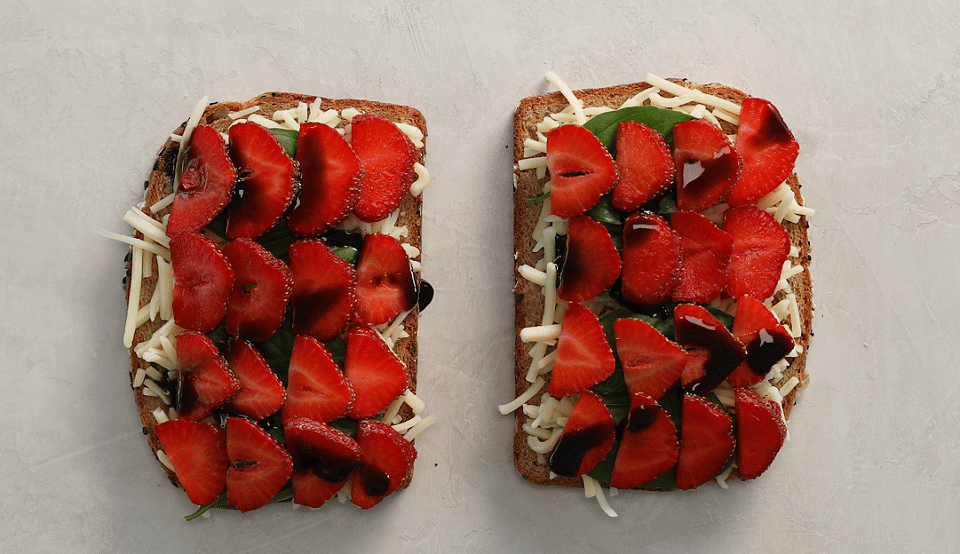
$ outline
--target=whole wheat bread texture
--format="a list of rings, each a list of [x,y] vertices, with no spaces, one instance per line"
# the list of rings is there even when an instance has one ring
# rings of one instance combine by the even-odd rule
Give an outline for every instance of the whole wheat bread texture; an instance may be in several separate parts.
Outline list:
[[[536,127],[547,115],[560,112],[570,105],[560,91],[539,96],[525,98],[519,103],[514,115],[514,245],[516,254],[515,273],[515,392],[518,397],[531,385],[525,378],[531,362],[529,351],[531,344],[520,340],[520,329],[541,324],[544,303],[542,287],[521,277],[517,269],[523,265],[535,266],[542,256],[542,251],[534,252],[533,231],[539,219],[541,204],[530,200],[543,194],[543,183],[549,176],[538,178],[534,170],[520,170],[516,163],[524,157],[524,141],[529,138],[536,139]],[[792,243],[799,251],[799,256],[792,258],[793,265],[802,265],[805,270],[790,279],[790,286],[797,299],[802,325],[800,335],[795,342],[803,347],[800,356],[794,357],[777,386],[796,376],[802,385],[807,382],[806,362],[813,315],[812,280],[809,270],[810,250],[806,217],[802,215],[797,223],[783,222]],[[535,484],[583,487],[582,478],[552,477],[544,459],[527,446],[527,434],[522,428],[527,416],[517,409],[513,449],[515,464],[519,474]],[[593,89],[573,90],[576,98],[582,101],[585,108],[604,106],[615,109],[652,85],[643,82]],[[677,78],[669,81],[740,104],[748,96],[744,92],[722,84],[701,85]],[[785,396],[783,404],[784,414],[788,419],[800,389],[799,385]],[[794,173],[787,180],[799,204],[803,204],[798,177]],[[722,120],[721,126],[726,134],[734,133],[737,126]],[[778,301],[786,294],[779,290],[773,298]],[[528,403],[539,404],[539,394]],[[674,96],[662,90],[661,96],[668,98]],[[541,390],[546,392],[550,380]]]
[[[317,100],[317,96],[283,92],[272,92],[262,94],[243,102],[233,101],[215,102],[207,106],[197,125],[208,125],[224,133],[234,121],[228,114],[259,106],[256,113],[270,119],[275,111],[295,108],[302,103],[309,105]],[[169,212],[169,207],[152,214],[148,208],[173,192],[174,177],[180,144],[169,138],[161,148],[145,185],[144,212],[159,219]],[[374,101],[353,99],[331,99],[319,97],[322,109],[340,111],[351,108],[363,113],[378,114],[394,122],[415,126],[422,132],[425,140],[427,134],[426,121],[421,112],[411,107]],[[415,307],[402,323],[409,336],[396,341],[394,351],[406,367],[410,392],[416,392],[417,377],[419,308]],[[407,194],[400,206],[396,226],[406,226],[407,232],[401,241],[421,250],[422,197]],[[157,424],[153,411],[158,408],[166,410],[168,406],[158,397],[144,394],[144,387],[132,387],[145,435],[154,453],[162,448],[154,429]],[[136,345],[148,339],[164,323],[158,319],[137,327],[130,352],[131,370],[131,385],[139,368],[148,368],[150,364],[139,358],[134,351]],[[140,306],[146,305],[152,297],[157,281],[157,272],[154,266],[153,276],[144,279],[140,294]],[[125,292],[129,301],[131,267],[128,261]],[[178,484],[174,473],[161,463],[161,467],[174,484]],[[181,136],[187,124],[185,120],[172,134]],[[417,149],[419,163],[424,163],[425,147]],[[400,488],[408,487],[413,472],[412,468]],[[411,416],[408,406],[404,406],[401,414],[405,419]],[[176,384],[169,384],[171,395]],[[415,273],[419,287],[419,273]],[[419,255],[412,260],[419,261]],[[142,238],[138,231],[135,236]]]

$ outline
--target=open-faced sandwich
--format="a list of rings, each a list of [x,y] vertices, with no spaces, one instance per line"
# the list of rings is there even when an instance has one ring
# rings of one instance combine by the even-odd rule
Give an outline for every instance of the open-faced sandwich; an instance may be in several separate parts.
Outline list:
[[[214,507],[249,511],[279,500],[316,508],[334,497],[368,509],[411,481],[416,453],[412,439],[434,420],[423,415],[424,403],[416,396],[418,315],[433,293],[420,277],[421,193],[430,180],[424,162],[425,118],[414,108],[371,101],[334,99],[287,93],[267,93],[244,102],[199,103],[190,118],[166,142],[146,183],[145,199],[123,217],[134,229],[133,237],[112,236],[131,244],[124,281],[129,305],[123,342],[131,350],[131,383],[145,434],[163,469],[200,509],[190,519]]]
[[[518,472],[533,483],[583,487],[613,516],[602,489],[688,490],[707,483],[756,478],[769,467],[787,436],[786,421],[808,376],[805,368],[813,311],[807,219],[814,212],[804,206],[794,166],[800,147],[773,104],[724,85],[702,85],[648,75],[645,82],[574,92],[553,73],[546,74],[559,91],[522,100],[515,113],[514,152],[516,284],[515,400],[500,407],[502,414],[516,413],[514,456]]]

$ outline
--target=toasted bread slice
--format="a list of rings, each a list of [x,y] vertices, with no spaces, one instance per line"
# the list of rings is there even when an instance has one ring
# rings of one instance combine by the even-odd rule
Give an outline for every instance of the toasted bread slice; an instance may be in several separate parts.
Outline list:
[[[542,203],[532,200],[544,195],[544,183],[549,177],[543,170],[525,169],[521,161],[537,153],[524,151],[527,139],[538,140],[537,127],[547,116],[566,111],[569,117],[573,117],[570,102],[562,92],[553,92],[539,96],[526,98],[519,103],[514,116],[514,236],[516,256],[515,275],[515,392],[518,398],[532,386],[527,377],[532,361],[531,344],[520,339],[520,330],[543,324],[544,302],[543,287],[526,279],[519,271],[522,266],[535,267],[543,256],[543,250],[534,251],[537,241],[534,237],[539,222]],[[800,215],[796,222],[782,221],[797,254],[789,258],[793,266],[802,266],[803,271],[789,278],[789,290],[795,296],[800,325],[794,333],[799,355],[787,359],[790,364],[773,386],[779,387],[795,377],[799,383],[782,399],[783,414],[788,417],[796,401],[799,390],[809,379],[806,370],[807,348],[810,342],[813,310],[812,282],[809,270],[810,254],[806,215]],[[537,454],[528,444],[529,435],[522,427],[530,420],[522,409],[517,409],[513,450],[516,467],[520,475],[534,483],[544,485],[583,486],[583,479],[551,476],[544,453]],[[653,85],[645,82],[571,92],[584,108],[606,107],[615,110],[624,105],[650,104],[650,100],[644,98]],[[670,82],[740,105],[747,96],[744,92],[721,84],[700,85],[671,78]],[[794,173],[786,182],[793,194],[796,204],[802,206],[799,180]],[[544,375],[547,383],[526,403],[537,407],[549,384],[549,375]],[[719,118],[719,124],[727,135],[736,134],[736,124]],[[788,296],[786,290],[778,290],[774,297],[774,305]],[[657,93],[668,100],[676,96],[664,90]]]
[[[417,161],[422,165],[425,154],[426,122],[422,113],[411,107],[366,100],[321,98],[309,95],[271,91],[242,102],[218,102],[207,105],[199,117],[198,124],[211,126],[224,133],[234,121],[237,113],[257,107],[252,113],[270,120],[276,111],[298,109],[303,113],[319,99],[319,109],[338,119],[336,126],[342,128],[349,124],[349,114],[344,115],[344,110],[381,115],[392,121],[409,127],[407,133],[415,136],[414,143],[417,147]],[[147,321],[136,328],[130,349],[131,381],[144,432],[154,453],[162,448],[153,428],[170,412],[176,384],[165,380],[166,373],[164,369],[141,358],[136,347],[149,340],[165,322],[160,317]],[[170,211],[168,205],[153,213],[149,208],[172,194],[180,144],[172,137],[161,147],[146,185],[145,196],[142,211],[159,221]],[[403,228],[401,242],[412,247],[416,255],[410,258],[415,265],[419,264],[421,244],[421,219],[422,197],[418,194],[408,193],[395,213],[396,221],[383,227],[380,222],[366,225],[376,233],[382,228]],[[406,368],[410,392],[415,394],[417,379],[417,344],[419,308],[415,306],[402,322],[393,349]],[[157,286],[158,274],[155,258],[151,276],[142,279],[139,286],[132,286],[134,273],[131,257],[127,258],[125,286],[128,302],[131,289],[139,288],[139,307],[148,305]],[[151,377],[143,378],[142,371],[161,372],[163,376],[158,383],[167,395],[157,394],[142,384]],[[404,403],[399,414],[403,421],[413,416],[410,407]],[[176,476],[170,468],[161,463],[163,469],[176,485]],[[172,133],[180,137],[187,127],[186,121]],[[407,487],[412,477],[412,469],[400,487]],[[415,271],[416,281],[420,285],[419,272]],[[144,238],[138,230],[134,238]]]

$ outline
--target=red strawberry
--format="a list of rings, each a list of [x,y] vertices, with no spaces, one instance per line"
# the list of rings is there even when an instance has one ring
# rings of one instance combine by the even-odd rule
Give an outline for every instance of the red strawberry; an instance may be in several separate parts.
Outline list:
[[[271,369],[260,352],[250,343],[242,339],[230,338],[225,356],[228,365],[240,384],[240,391],[225,408],[232,413],[247,416],[259,421],[277,412],[283,404],[286,397],[285,390],[279,378]]]
[[[680,239],[670,228],[666,221],[658,215],[650,213],[634,213],[627,218],[624,225],[622,258],[623,262],[622,279],[622,294],[627,301],[639,305],[653,305],[662,303],[670,298],[674,290],[680,284],[681,274],[682,244]]]
[[[736,443],[733,432],[733,419],[723,408],[703,397],[691,394],[684,394],[681,412],[679,455],[677,465],[676,484],[679,489],[687,490],[695,488],[709,481],[721,472],[734,451]]]
[[[228,417],[226,423],[226,446],[229,463],[226,479],[227,501],[242,512],[253,510],[264,506],[280,491],[290,478],[293,466],[291,457],[279,442],[253,421],[238,417]]]
[[[413,445],[390,426],[375,420],[363,420],[358,423],[357,440],[362,452],[363,460],[352,481],[351,501],[360,508],[368,509],[379,503],[386,497],[396,491],[412,469],[417,453]]]
[[[165,421],[156,426],[155,431],[163,449],[175,471],[179,483],[186,493],[191,502],[201,506],[206,506],[213,503],[225,489],[228,463],[224,433],[218,428],[208,423],[195,422],[183,419]]]
[[[351,143],[363,169],[359,197],[354,210],[355,215],[364,222],[378,221],[385,218],[397,208],[415,180],[414,166],[417,160],[416,149],[409,137],[392,122],[381,116],[372,114],[360,114],[351,119]]]
[[[631,395],[644,394],[656,401],[663,397],[664,393],[680,378],[686,359],[684,352],[679,346],[665,337],[652,326],[644,321],[637,319],[624,318],[614,321],[613,325],[617,355],[622,366],[627,389]]]
[[[194,130],[183,159],[183,168],[170,213],[166,230],[167,236],[174,237],[185,232],[199,231],[211,222],[227,205],[231,198],[237,177],[236,171],[229,157],[222,135],[210,126],[198,126]]]
[[[225,328],[228,333],[256,342],[266,341],[279,329],[285,317],[286,308],[293,286],[293,277],[288,267],[258,243],[250,239],[242,238],[231,242],[224,247],[223,251],[234,270],[236,277],[230,296],[226,313]]]
[[[552,214],[562,218],[568,218],[584,213],[595,205],[601,197],[612,189],[618,178],[616,163],[596,136],[585,128],[575,125],[564,125],[551,131],[547,137],[546,156],[550,177],[550,198]]]
[[[726,283],[726,274],[732,247],[732,240],[728,234],[720,229],[704,216],[696,212],[677,212],[671,215],[670,222],[673,229],[681,239],[683,250],[681,276],[680,283],[673,293],[672,297],[674,301],[701,303],[707,303],[719,297]]]
[[[780,277],[783,264],[790,252],[790,239],[786,229],[768,213],[753,206],[744,206],[727,210],[722,229],[729,234],[734,242],[727,274],[727,293],[736,300],[747,294],[761,301],[773,295]]]
[[[673,127],[674,137],[674,161],[676,174],[677,208],[683,211],[703,211],[715,204],[733,186],[741,172],[742,162],[730,142],[718,126],[703,120],[695,119],[678,123]]]
[[[346,343],[346,352],[344,364],[344,375],[356,394],[356,400],[347,415],[354,419],[360,419],[374,416],[380,412],[409,386],[406,370],[404,365],[377,332],[369,327],[354,325],[349,328]]]
[[[198,421],[210,416],[216,409],[230,401],[240,391],[240,384],[229,368],[227,362],[210,339],[204,334],[194,331],[183,331],[177,336],[178,382],[179,416],[183,419]]]
[[[704,396],[717,387],[742,362],[746,355],[745,348],[716,317],[703,307],[695,304],[680,304],[674,308],[674,333],[676,342],[688,350],[688,361],[681,377],[682,385],[686,391]]]
[[[596,315],[589,309],[579,304],[571,304],[563,316],[554,365],[548,390],[552,396],[561,397],[581,392],[603,381],[614,372],[616,363],[605,333]]]
[[[293,489],[293,501],[297,504],[317,508],[329,500],[342,488],[349,477],[361,464],[362,456],[359,444],[348,435],[327,425],[305,418],[293,418],[284,425],[284,432],[287,448],[293,459],[292,485]]]
[[[330,340],[340,335],[345,329],[355,306],[356,298],[356,271],[352,265],[338,256],[321,240],[305,239],[293,243],[288,250],[289,266],[293,275],[293,290],[290,301],[293,332],[299,334],[306,334],[321,340]]]
[[[605,458],[612,448],[615,438],[615,423],[608,408],[599,394],[591,390],[586,390],[578,397],[558,442],[549,459],[549,466],[552,472],[564,477],[577,477],[589,472],[601,461]]]
[[[749,296],[743,296],[739,301],[732,329],[733,333],[747,349],[747,357],[726,380],[734,387],[746,387],[755,385],[763,379],[774,365],[792,351],[795,345],[794,339],[780,323],[774,314],[761,302]]]
[[[334,360],[330,352],[324,344],[309,336],[297,335],[294,340],[288,371],[287,398],[281,410],[280,420],[284,424],[296,417],[305,417],[321,422],[328,422],[344,415],[351,406],[355,397],[353,389]]]
[[[799,145],[774,105],[766,100],[755,98],[746,98],[742,104],[735,148],[743,160],[743,170],[739,179],[727,195],[727,201],[733,206],[753,204],[774,189],[792,173],[799,151]]]
[[[226,257],[213,241],[196,232],[187,232],[171,239],[170,246],[171,264],[175,283],[173,292],[172,305],[175,323],[182,327],[202,332],[207,332],[215,328],[225,316],[228,301],[235,278],[235,273]]]
[[[357,322],[375,326],[389,321],[400,313],[413,308],[417,302],[417,285],[408,256],[398,240],[388,235],[378,234],[369,234],[364,237],[356,267],[357,275],[357,297],[353,320]]]
[[[229,146],[230,156],[238,170],[241,194],[228,209],[226,236],[231,240],[243,237],[256,238],[278,222],[292,201],[297,189],[297,167],[272,133],[258,124],[244,122],[233,125],[229,131]]]
[[[630,407],[614,466],[610,485],[617,488],[629,489],[638,487],[652,481],[676,465],[678,455],[678,443],[676,426],[665,410],[652,398],[642,393],[632,393]]]
[[[621,263],[619,254],[606,227],[586,215],[571,217],[568,231],[558,294],[561,299],[571,302],[583,302],[596,296],[615,283],[620,274]]]
[[[616,141],[617,154],[616,161],[619,178],[613,189],[612,200],[614,207],[621,211],[628,212],[633,211],[667,191],[674,180],[675,169],[671,152],[662,135],[648,126],[639,122],[625,121],[618,125]]]
[[[736,435],[738,448],[737,453],[737,472],[742,479],[752,479],[759,476],[770,466],[783,444],[786,437],[787,429],[783,419],[780,405],[774,401],[765,399],[752,390],[738,387],[735,391]]]
[[[334,129],[323,123],[306,123],[300,126],[296,155],[300,170],[300,189],[297,205],[287,217],[288,228],[293,234],[301,236],[318,235],[336,225],[352,211],[359,197],[361,177],[363,173],[359,159],[348,142]]]

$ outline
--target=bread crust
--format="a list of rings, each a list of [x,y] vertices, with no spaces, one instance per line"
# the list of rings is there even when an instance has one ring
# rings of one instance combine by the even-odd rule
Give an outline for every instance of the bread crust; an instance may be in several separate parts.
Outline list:
[[[560,91],[526,98],[519,102],[514,115],[513,145],[514,149],[514,179],[515,317],[514,375],[516,396],[522,394],[531,384],[525,380],[531,362],[530,345],[520,339],[520,329],[541,324],[543,309],[542,287],[526,280],[518,272],[522,265],[535,266],[543,255],[533,252],[535,242],[532,235],[540,215],[540,203],[529,203],[530,199],[541,196],[545,179],[538,179],[534,170],[520,170],[517,164],[524,156],[524,141],[529,138],[536,139],[536,125],[547,115],[560,112],[570,104]],[[790,279],[790,286],[797,299],[802,328],[796,343],[802,347],[801,353],[790,362],[777,386],[796,376],[802,385],[807,382],[806,359],[812,332],[813,307],[812,280],[809,270],[810,250],[807,219],[802,215],[797,223],[784,220],[783,224],[800,255],[793,262],[804,266],[804,271]],[[548,465],[527,445],[527,433],[521,429],[527,417],[518,409],[515,416],[515,429],[513,449],[515,465],[519,474],[534,484],[580,487],[584,484],[581,478],[550,477]],[[607,106],[615,109],[652,85],[642,82],[607,87],[572,91],[585,107]],[[701,85],[681,79],[668,79],[672,82],[739,104],[749,95],[739,90],[717,83]],[[785,417],[789,418],[801,387],[797,386],[784,398],[783,407]],[[786,181],[793,191],[798,204],[803,205],[799,180],[794,173]],[[734,133],[737,126],[721,120],[721,126],[726,134]],[[786,296],[786,292],[780,291],[774,295],[775,302]],[[539,404],[539,394],[528,403]],[[662,90],[661,95],[666,98],[674,96]]]
[[[412,107],[367,100],[351,99],[333,99],[289,92],[267,92],[245,101],[227,101],[210,103],[204,110],[197,124],[210,126],[224,133],[233,121],[228,114],[259,106],[257,113],[269,119],[275,111],[296,108],[301,102],[309,105],[319,98],[323,110],[334,109],[338,111],[351,108],[363,113],[378,114],[394,122],[415,126],[423,133],[424,143],[427,135],[426,119],[421,112]],[[155,431],[157,421],[153,413],[158,407],[164,410],[170,407],[158,397],[145,395],[142,387],[133,387],[137,370],[149,368],[151,364],[139,358],[134,350],[136,345],[150,338],[163,323],[160,319],[148,322],[136,329],[130,351],[131,385],[145,435],[154,455],[162,448]],[[169,207],[152,214],[149,207],[173,192],[174,176],[180,144],[171,138],[161,147],[145,185],[144,212],[158,219],[169,213]],[[419,307],[415,307],[402,322],[408,336],[397,341],[393,349],[406,368],[410,392],[416,392],[418,365],[418,329]],[[407,194],[401,203],[396,225],[408,227],[403,242],[422,251],[422,196]],[[157,283],[155,259],[153,276],[143,280],[140,293],[140,306],[147,304],[151,299]],[[124,288],[128,301],[131,287],[131,261],[128,255]],[[179,486],[175,473],[160,462],[160,466],[174,484]],[[417,149],[417,161],[423,165],[426,152],[425,146]],[[185,120],[172,134],[182,136],[187,124]],[[412,468],[399,488],[407,488],[412,478]],[[413,415],[405,405],[400,415],[405,419]],[[420,274],[415,272],[418,288],[420,284]],[[135,238],[142,238],[141,233],[135,232]],[[410,260],[420,261],[420,254]]]

